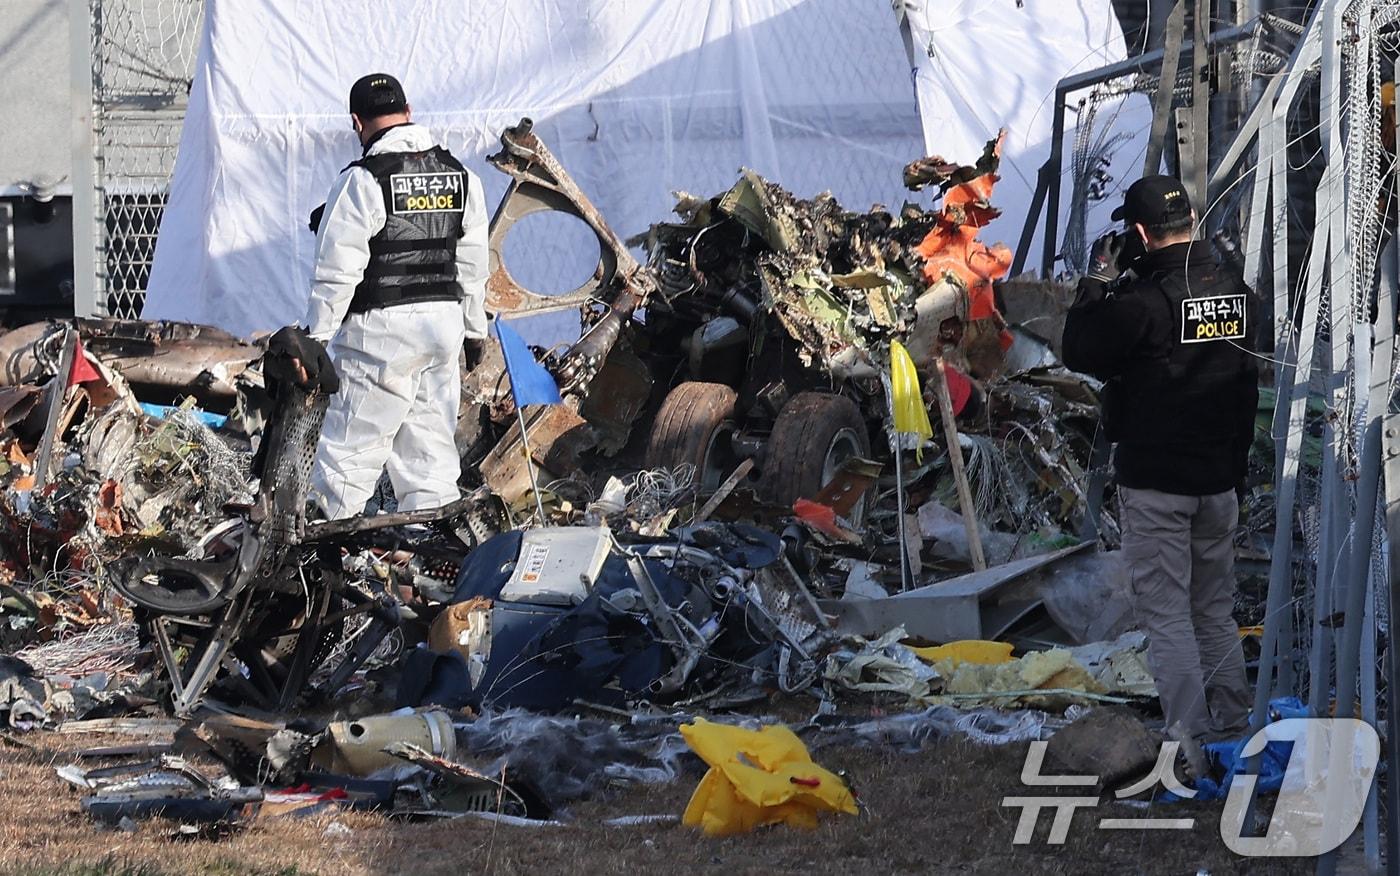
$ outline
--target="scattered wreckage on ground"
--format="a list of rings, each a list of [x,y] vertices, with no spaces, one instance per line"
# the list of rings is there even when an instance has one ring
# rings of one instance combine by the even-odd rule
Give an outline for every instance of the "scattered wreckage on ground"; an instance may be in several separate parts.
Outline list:
[[[1113,596],[1111,559],[1078,537],[1086,515],[1110,544],[1115,528],[1091,497],[1097,385],[1057,366],[1051,326],[1067,302],[1057,286],[1001,280],[1010,254],[977,238],[991,217],[999,141],[969,168],[927,158],[905,172],[911,188],[937,187],[941,205],[848,212],[829,193],[803,201],[749,171],[713,199],[678,194],[678,221],[658,224],[640,239],[648,260],[635,258],[525,121],[505,132],[492,164],[513,178],[491,224],[488,310],[507,316],[579,308],[585,328],[568,349],[538,353],[559,384],[564,403],[515,411],[498,350],[465,378],[458,438],[466,481],[461,501],[433,512],[371,514],[335,522],[306,519],[307,479],[327,398],[279,383],[261,367],[263,347],[205,327],[105,319],[37,324],[1,336],[0,424],[7,430],[0,544],[11,652],[0,703],[15,727],[143,712],[173,714],[235,780],[221,784],[170,754],[143,762],[158,791],[142,792],[139,772],[64,776],[96,797],[88,811],[108,821],[162,811],[172,786],[215,816],[248,803],[269,774],[288,784],[411,766],[421,785],[416,802],[391,802],[403,785],[335,785],[353,798],[406,811],[455,811],[504,794],[490,764],[502,745],[469,740],[526,714],[662,716],[638,775],[664,776],[677,751],[676,717],[766,702],[775,694],[808,697],[826,714],[847,703],[909,709],[914,716],[957,707],[1052,708],[1147,697],[1140,639],[1124,638],[1126,608]],[[568,212],[596,232],[601,257],[591,282],[564,296],[539,296],[515,282],[502,257],[511,223],[542,209]],[[943,428],[917,442],[893,440],[892,349],[907,348]],[[365,752],[361,732],[331,721],[353,691],[356,706],[416,709]],[[953,657],[925,646],[998,638],[1030,655],[961,650]],[[511,787],[512,815],[540,815],[539,792]],[[85,642],[108,659],[99,671],[81,652]],[[548,520],[533,520],[537,483]],[[209,705],[249,717],[211,716]]]

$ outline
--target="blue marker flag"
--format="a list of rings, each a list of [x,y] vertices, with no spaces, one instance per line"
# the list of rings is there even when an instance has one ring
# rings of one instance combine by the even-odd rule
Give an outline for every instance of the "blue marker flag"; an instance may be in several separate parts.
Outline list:
[[[535,360],[520,335],[499,317],[493,320],[497,336],[500,342],[516,405],[521,409],[528,405],[561,403],[562,399],[557,386],[549,372]]]

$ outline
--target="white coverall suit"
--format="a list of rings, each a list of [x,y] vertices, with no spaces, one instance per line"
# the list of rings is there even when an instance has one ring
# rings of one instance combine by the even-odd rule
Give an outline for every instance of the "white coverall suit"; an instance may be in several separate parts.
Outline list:
[[[401,511],[436,508],[459,499],[460,461],[454,440],[460,397],[460,355],[465,339],[485,339],[487,328],[484,306],[488,259],[488,222],[480,180],[469,170],[462,236],[456,248],[456,269],[462,300],[405,303],[347,315],[355,291],[370,260],[370,240],[386,226],[386,209],[381,186],[369,170],[352,166],[341,174],[330,194],[317,235],[314,277],[305,324],[311,337],[326,342],[341,382],[341,390],[331,398],[312,473],[311,490],[331,520],[361,514],[386,466]],[[389,129],[365,153],[426,151],[436,145],[427,128],[412,124]]]

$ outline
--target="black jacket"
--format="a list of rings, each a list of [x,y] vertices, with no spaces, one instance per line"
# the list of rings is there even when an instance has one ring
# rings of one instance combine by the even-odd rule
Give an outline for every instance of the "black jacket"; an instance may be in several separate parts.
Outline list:
[[[1067,316],[1063,339],[1065,365],[1105,380],[1104,422],[1109,438],[1117,444],[1114,459],[1117,482],[1122,486],[1186,495],[1209,495],[1237,488],[1245,477],[1258,397],[1255,345],[1260,320],[1255,298],[1236,271],[1217,265],[1205,244],[1177,244],[1144,255],[1134,262],[1128,274],[1111,285],[1085,278]]]

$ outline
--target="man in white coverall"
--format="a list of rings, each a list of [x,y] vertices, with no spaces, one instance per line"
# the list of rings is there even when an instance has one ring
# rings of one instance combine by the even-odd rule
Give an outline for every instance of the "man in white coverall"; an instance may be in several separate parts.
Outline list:
[[[305,323],[311,337],[326,343],[342,386],[330,401],[312,473],[312,491],[330,520],[361,514],[386,465],[401,511],[437,508],[459,498],[460,462],[454,442],[461,381],[459,357],[465,346],[468,368],[475,366],[487,333],[484,304],[488,259],[488,223],[480,180],[435,142],[427,129],[411,122],[411,109],[396,78],[376,73],[357,80],[348,98],[352,124],[364,148],[363,157],[341,172],[318,219],[314,276]]]

